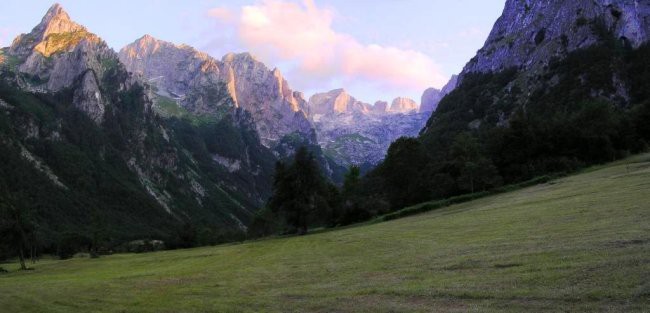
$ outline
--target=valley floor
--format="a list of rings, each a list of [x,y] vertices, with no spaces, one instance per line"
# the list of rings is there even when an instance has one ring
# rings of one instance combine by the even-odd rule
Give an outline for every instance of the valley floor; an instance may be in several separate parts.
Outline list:
[[[294,312],[469,312],[575,311],[640,312],[650,310],[650,155],[642,155],[545,184],[482,199],[399,220],[298,237],[273,239],[242,244],[143,254],[121,254],[94,259],[48,260],[37,263],[33,271],[19,272],[14,264],[0,264],[11,273],[0,275],[0,311],[5,312]]]

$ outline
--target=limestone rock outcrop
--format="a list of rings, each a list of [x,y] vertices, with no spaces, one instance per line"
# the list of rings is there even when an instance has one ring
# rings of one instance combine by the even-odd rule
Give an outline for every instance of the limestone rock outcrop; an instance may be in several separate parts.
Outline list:
[[[51,7],[38,25],[29,34],[21,34],[14,40],[7,53],[19,60],[18,71],[27,76],[29,80],[26,87],[31,90],[39,92],[49,91],[54,92],[70,87],[78,81],[82,83],[82,91],[74,95],[74,104],[89,115],[97,124],[102,121],[105,108],[105,102],[102,97],[98,84],[111,66],[119,66],[117,55],[97,36],[91,33],[84,27],[72,21],[69,16],[60,5],[56,4]]]
[[[343,89],[337,89],[324,93],[318,93],[309,98],[309,111],[310,115],[324,115],[334,113],[351,113],[355,112],[362,113],[369,113],[371,110],[371,106],[358,100],[351,96]]]
[[[593,0],[587,1],[565,0],[550,1],[530,0],[507,0],[502,16],[497,20],[484,46],[466,66],[461,77],[466,73],[475,72],[501,71],[508,68],[531,69],[544,67],[554,57],[561,57],[572,51],[590,46],[602,40],[602,34],[612,35],[624,44],[636,48],[650,39],[650,21],[647,17],[650,13],[650,2],[646,0]]]
[[[239,107],[249,112],[255,122],[258,134],[265,145],[269,146],[284,136],[296,132],[310,138],[315,142],[315,134],[306,112],[307,103],[301,93],[293,91],[278,69],[271,70],[248,53],[230,53],[218,60],[187,45],[176,45],[146,35],[120,50],[119,57],[129,71],[142,76],[156,86],[158,94],[176,99],[183,106],[194,113],[214,113],[222,105]]]
[[[392,101],[389,111],[389,112],[396,113],[404,113],[417,112],[418,108],[418,104],[413,100],[408,98],[402,97],[398,97]]]

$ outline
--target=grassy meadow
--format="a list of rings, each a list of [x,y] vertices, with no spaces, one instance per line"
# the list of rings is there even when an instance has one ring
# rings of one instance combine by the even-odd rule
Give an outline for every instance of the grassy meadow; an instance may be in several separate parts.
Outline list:
[[[480,199],[401,219],[290,238],[277,238],[239,244],[142,254],[120,254],[93,259],[43,260],[33,265],[33,271],[18,271],[15,263],[1,265],[10,272],[0,275],[0,312],[523,312],[650,312],[650,155],[645,154],[544,184]]]

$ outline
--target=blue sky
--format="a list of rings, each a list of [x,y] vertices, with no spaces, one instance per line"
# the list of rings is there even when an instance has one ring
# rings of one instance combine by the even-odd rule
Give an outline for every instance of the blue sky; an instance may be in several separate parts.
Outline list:
[[[116,50],[145,34],[176,43],[185,43],[207,52],[217,58],[228,52],[249,51],[270,67],[279,67],[293,88],[304,92],[308,96],[314,93],[343,87],[360,100],[372,103],[377,100],[389,100],[398,96],[406,96],[419,101],[422,91],[429,86],[441,87],[451,75],[457,73],[482,45],[494,23],[502,11],[505,0],[404,0],[382,1],[360,0],[311,0],[301,1],[281,0],[207,1],[137,0],[92,1],[82,0],[58,0],[74,21],[79,22],[104,39]],[[0,5],[0,46],[7,46],[15,36],[35,26],[53,2],[32,0],[1,0]]]

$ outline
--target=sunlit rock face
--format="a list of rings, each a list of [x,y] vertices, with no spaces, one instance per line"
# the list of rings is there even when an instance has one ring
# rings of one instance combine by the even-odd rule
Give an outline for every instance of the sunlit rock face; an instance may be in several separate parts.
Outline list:
[[[389,112],[394,113],[406,113],[417,112],[418,108],[418,105],[414,100],[407,98],[402,97],[398,97],[392,101],[389,111]]]
[[[296,133],[302,134],[315,143],[315,135],[312,126],[305,113],[306,101],[301,93],[293,91],[278,69],[271,70],[248,53],[227,54],[220,61],[187,45],[176,45],[146,35],[120,50],[119,56],[129,71],[142,76],[157,86],[159,94],[177,99],[183,106],[196,113],[210,113],[225,105],[243,108],[251,114],[256,126],[257,132],[265,145],[270,146],[285,135]]]
[[[309,113],[312,115],[322,115],[334,113],[352,113],[356,112],[361,113],[369,113],[372,109],[370,105],[362,102],[349,95],[344,89],[336,89],[326,93],[318,93],[309,98]]]
[[[602,36],[613,34],[615,40],[635,48],[648,41],[650,34],[650,1],[644,0],[591,0],[587,1],[565,0],[548,1],[530,0],[507,0],[503,14],[496,22],[484,46],[472,60],[464,68],[463,73],[498,71],[513,67],[526,70],[544,67],[554,57],[561,57],[572,51],[589,46],[603,40]]]
[[[72,21],[69,16],[60,5],[56,4],[51,7],[38,25],[29,34],[21,34],[14,40],[7,53],[19,60],[18,71],[26,75],[30,79],[19,81],[24,87],[32,91],[43,92],[50,91],[55,92],[69,87],[78,82],[82,85],[74,97],[74,105],[86,113],[97,123],[101,122],[104,114],[106,102],[99,87],[100,83],[111,67],[120,65],[117,56],[98,36],[91,33],[84,27]]]
[[[275,142],[287,134],[298,133],[315,142],[315,134],[306,112],[307,103],[302,93],[293,91],[278,69],[271,70],[248,53],[239,54],[228,54],[221,59],[226,72],[233,72],[227,77],[226,84],[234,90],[236,104],[250,112],[257,124],[258,132],[263,141],[267,143]]]

